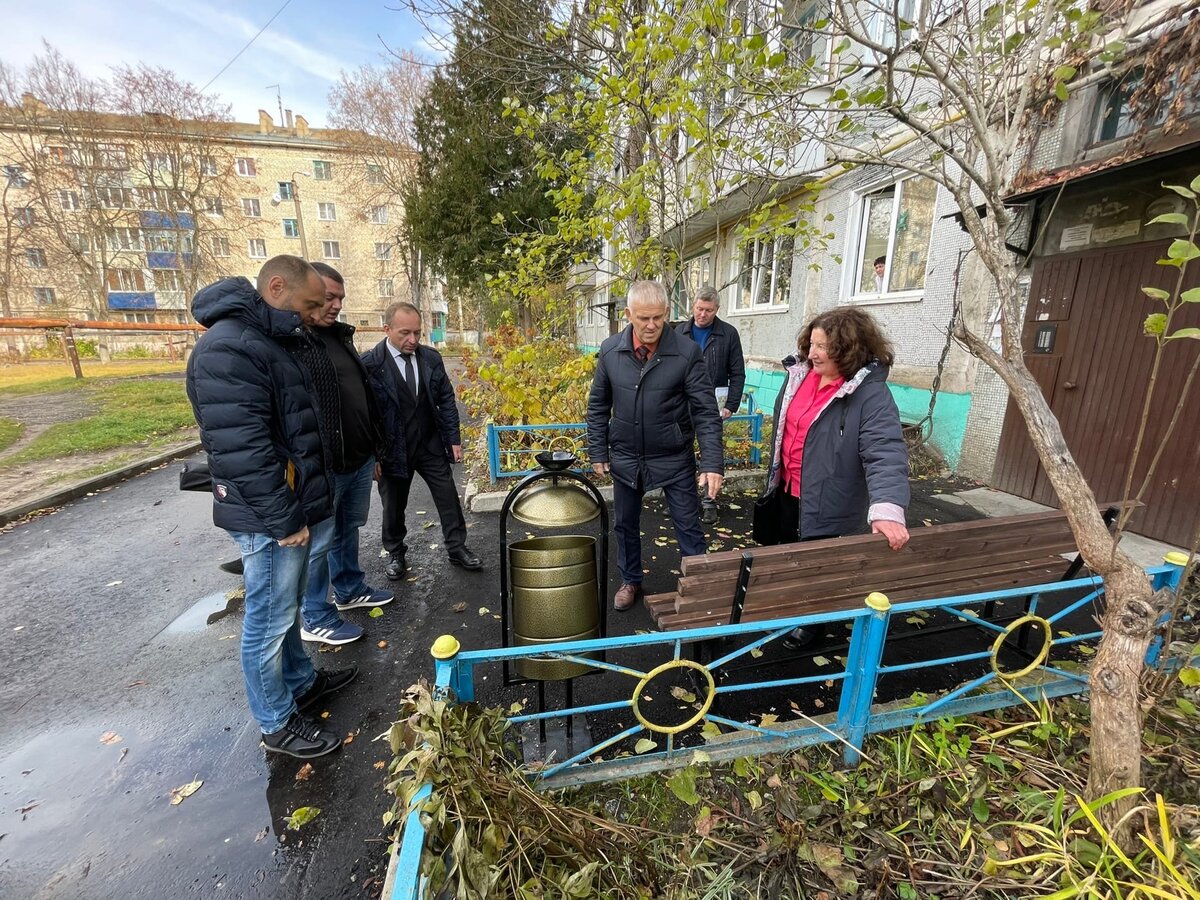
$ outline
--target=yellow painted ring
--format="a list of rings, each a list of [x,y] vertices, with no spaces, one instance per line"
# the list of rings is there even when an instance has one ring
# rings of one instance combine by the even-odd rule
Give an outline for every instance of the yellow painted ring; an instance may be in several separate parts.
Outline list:
[[[634,690],[632,698],[632,708],[635,716],[642,725],[650,731],[661,734],[678,734],[692,727],[705,717],[715,698],[715,683],[712,673],[706,666],[694,661],[680,658],[668,661],[655,668],[641,678]],[[661,725],[650,721],[642,714],[639,703],[642,692],[652,679],[660,674],[675,668],[691,668],[703,674],[707,682],[707,695],[699,711],[692,717],[683,723],[672,726]]]
[[[991,648],[991,666],[996,675],[1007,681],[1015,680],[1029,674],[1043,664],[1049,655],[1053,640],[1051,624],[1045,619],[1037,615],[1027,614],[1010,623],[996,639]],[[1044,633],[1044,643],[1036,657],[1025,667],[1014,672],[1004,672],[1000,670],[998,663],[998,653],[1005,640],[1016,630],[1024,625],[1032,623],[1040,625]]]

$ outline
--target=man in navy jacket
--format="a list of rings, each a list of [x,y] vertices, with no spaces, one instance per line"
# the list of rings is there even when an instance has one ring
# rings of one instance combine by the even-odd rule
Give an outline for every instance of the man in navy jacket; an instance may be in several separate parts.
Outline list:
[[[678,326],[679,333],[695,341],[701,350],[716,393],[715,399],[723,421],[738,412],[745,383],[744,358],[738,331],[733,326],[717,317],[719,306],[719,291],[706,284],[698,290],[694,301],[692,318]],[[718,509],[716,501],[705,497],[702,501],[701,521],[711,525],[717,521]]]
[[[626,312],[630,326],[604,341],[599,352],[587,409],[588,454],[595,473],[612,475],[614,522],[622,584],[614,596],[614,609],[627,610],[641,597],[643,576],[639,527],[642,499],[646,491],[660,487],[668,504],[683,557],[704,554],[706,544],[699,523],[694,442],[700,441],[700,481],[710,499],[715,498],[723,482],[723,454],[720,419],[714,401],[714,390],[698,346],[667,327],[668,305],[665,289],[658,282],[640,281],[629,289]]]
[[[245,585],[245,611],[240,652],[250,712],[260,725],[263,744],[268,750],[302,758],[318,757],[341,747],[341,738],[304,715],[324,696],[352,681],[357,669],[317,672],[302,647],[298,616],[310,555],[327,552],[332,531],[331,482],[310,378],[294,354],[304,323],[315,324],[325,301],[324,282],[306,262],[294,256],[278,256],[264,263],[254,286],[245,277],[227,278],[201,290],[193,300],[193,315],[206,329],[188,362],[187,389],[207,455],[212,479],[214,523],[228,532],[241,550]]]

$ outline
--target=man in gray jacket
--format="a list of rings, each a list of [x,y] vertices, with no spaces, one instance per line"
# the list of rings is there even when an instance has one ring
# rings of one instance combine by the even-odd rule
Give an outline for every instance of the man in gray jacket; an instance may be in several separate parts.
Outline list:
[[[698,438],[700,449],[700,481],[710,499],[715,498],[723,482],[723,454],[720,416],[714,402],[714,390],[699,346],[666,326],[669,306],[665,289],[659,282],[639,281],[632,286],[627,297],[626,315],[630,325],[601,344],[588,404],[588,451],[595,473],[612,475],[614,490],[614,525],[622,583],[614,598],[614,609],[627,610],[638,601],[643,579],[640,537],[640,515],[643,496],[648,489],[661,488],[668,504],[682,556],[703,555],[706,543],[699,522],[694,443]]]

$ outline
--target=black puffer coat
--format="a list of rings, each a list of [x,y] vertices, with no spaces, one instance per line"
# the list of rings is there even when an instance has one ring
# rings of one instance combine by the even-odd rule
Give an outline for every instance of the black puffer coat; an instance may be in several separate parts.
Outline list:
[[[390,477],[407,478],[410,474],[408,466],[404,423],[400,406],[399,389],[394,371],[396,364],[385,339],[361,356],[381,419],[386,447],[378,457],[382,472]],[[448,457],[453,446],[461,445],[460,423],[454,390],[440,353],[424,345],[417,345],[416,356],[421,390],[432,402],[435,409],[437,427]]]
[[[588,455],[591,463],[610,462],[612,476],[635,488],[640,475],[644,491],[695,476],[694,442],[700,440],[700,471],[723,474],[722,425],[714,399],[714,390],[698,344],[665,327],[655,354],[642,368],[633,353],[632,325],[605,340],[600,348],[587,410]]]
[[[289,344],[299,339],[300,315],[270,307],[244,277],[227,278],[201,290],[193,300],[193,316],[209,330],[198,341],[187,366],[187,390],[207,453],[213,482],[215,525],[232,531],[268,534],[279,540],[328,517],[332,511],[331,479],[325,464],[317,410],[306,372],[289,350]]]

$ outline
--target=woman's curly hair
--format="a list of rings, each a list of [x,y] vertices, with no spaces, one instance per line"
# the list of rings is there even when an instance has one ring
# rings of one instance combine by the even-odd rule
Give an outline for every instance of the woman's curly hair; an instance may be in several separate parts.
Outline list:
[[[860,369],[875,360],[889,367],[894,363],[894,350],[874,318],[860,308],[843,306],[833,308],[818,315],[802,329],[798,337],[798,344],[801,360],[807,360],[811,344],[811,332],[817,328],[823,330],[828,338],[828,353],[843,377],[850,378]]]

